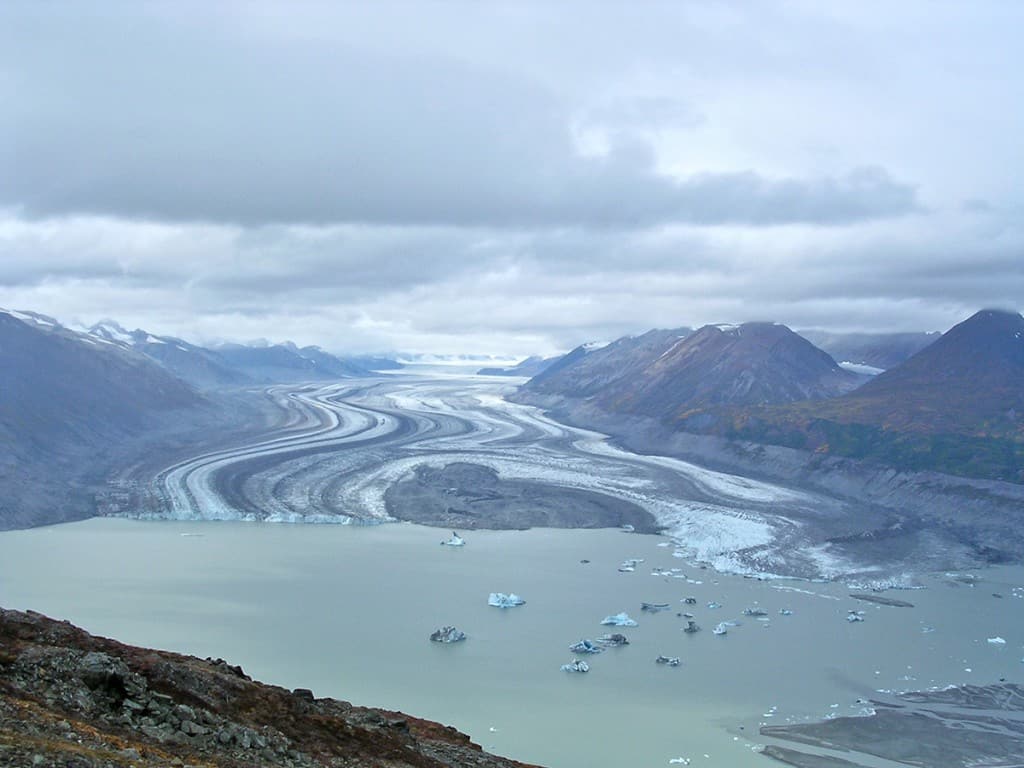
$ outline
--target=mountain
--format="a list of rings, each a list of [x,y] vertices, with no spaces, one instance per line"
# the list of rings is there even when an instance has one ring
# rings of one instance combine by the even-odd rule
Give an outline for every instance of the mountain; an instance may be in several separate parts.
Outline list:
[[[370,374],[367,369],[349,360],[345,360],[328,353],[318,346],[308,346],[299,348],[287,341],[284,345],[294,351],[301,357],[312,362],[320,374],[326,374],[328,378],[343,378],[364,376]]]
[[[945,432],[972,435],[1016,435],[1024,438],[1024,318],[1018,313],[984,309],[951,329],[939,339],[898,366],[876,377],[853,395],[822,410],[845,420],[885,425],[889,429],[915,431],[928,433]]]
[[[710,325],[691,333],[676,331],[653,331],[635,338],[622,339],[599,350],[577,356],[570,362],[550,369],[526,384],[526,392],[586,399],[607,412],[675,419],[700,410],[728,405],[754,405],[833,397],[856,388],[865,379],[841,368],[825,353],[781,324],[749,323],[737,326]]]
[[[900,364],[935,341],[942,335],[938,332],[895,333],[879,334],[857,333],[834,333],[817,330],[802,330],[797,333],[819,348],[825,351],[842,365],[848,363],[859,366],[869,366],[876,369],[886,370]]]
[[[543,372],[552,364],[561,358],[560,356],[545,358],[538,356],[530,356],[514,366],[503,368],[482,368],[476,372],[480,375],[505,376],[515,377],[533,377]]]
[[[368,371],[360,366],[344,361],[314,346],[300,348],[290,342],[282,344],[263,346],[250,346],[235,344],[226,344],[218,347],[214,350],[219,358],[234,370],[259,383],[277,383],[333,379],[368,375]]]
[[[113,320],[105,320],[90,327],[87,332],[93,336],[131,348],[157,361],[173,374],[199,389],[236,386],[254,383],[252,379],[242,371],[230,367],[217,353],[174,337],[154,335],[142,330],[128,331]]]
[[[0,463],[0,529],[86,516],[93,511],[92,491],[97,467],[121,443],[147,433],[183,411],[198,408],[205,403],[192,388],[147,357],[121,344],[64,328],[53,319],[32,313],[0,311],[0,437],[6,449]]]
[[[298,347],[291,342],[274,345],[267,343],[246,345],[228,344],[212,349],[194,345],[174,337],[154,335],[143,330],[128,331],[113,320],[105,320],[89,328],[88,333],[94,337],[140,352],[159,362],[172,373],[200,389],[260,384],[356,377],[368,375],[369,371],[360,364],[339,358],[316,346]]]
[[[385,766],[392,768],[454,768],[461,765],[482,768],[529,768],[524,764],[487,753],[454,728],[393,711],[361,707],[326,697],[317,697],[308,689],[287,689],[255,681],[239,667],[224,661],[126,645],[36,613],[0,609],[0,764],[7,766],[61,765],[70,768],[200,766],[286,768]]]
[[[348,361],[362,369],[369,372],[391,370],[399,370],[403,368],[402,364],[392,357],[379,355],[352,355],[345,358]]]
[[[829,401],[730,413],[730,436],[859,458],[867,458],[901,468],[934,469],[953,474],[1024,482],[1024,319],[1019,313],[984,309],[956,326],[902,364],[879,375],[854,392]]]
[[[610,343],[593,343],[581,345],[550,365],[525,385],[525,391],[574,398],[585,398],[601,395],[618,382],[636,380],[642,371],[692,332],[688,327],[673,330],[655,329],[638,336],[627,336]]]

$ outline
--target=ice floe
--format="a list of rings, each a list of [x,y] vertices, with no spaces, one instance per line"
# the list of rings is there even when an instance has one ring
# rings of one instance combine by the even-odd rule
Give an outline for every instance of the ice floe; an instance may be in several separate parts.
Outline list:
[[[430,636],[431,641],[442,643],[451,643],[463,641],[467,638],[465,633],[453,626],[446,626],[434,631]]]
[[[602,625],[634,627],[638,626],[638,622],[629,617],[625,611],[617,614],[607,616],[600,622]]]
[[[525,600],[514,593],[507,593],[493,592],[489,594],[488,605],[501,608],[510,608],[520,606],[525,604]]]
[[[603,648],[588,639],[582,639],[569,646],[569,650],[575,653],[595,654],[603,652]]]
[[[454,531],[452,533],[452,537],[440,543],[445,546],[456,547],[461,547],[465,545],[465,540]]]

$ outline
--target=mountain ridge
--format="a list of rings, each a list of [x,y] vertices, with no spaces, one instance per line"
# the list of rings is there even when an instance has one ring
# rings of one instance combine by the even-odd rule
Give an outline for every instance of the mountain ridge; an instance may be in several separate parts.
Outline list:
[[[669,398],[671,377],[642,379],[650,374],[649,367],[630,368],[599,394],[572,386],[571,373],[581,359],[568,356],[548,370],[561,371],[561,381],[543,374],[522,387],[513,399],[552,406],[562,400],[586,405],[585,412],[654,417],[671,429],[866,460],[901,469],[926,470],[1021,483],[1024,475],[1024,318],[1010,310],[981,310],[899,364],[847,392],[811,400],[786,397],[756,403],[729,396],[729,377],[710,380],[725,396],[697,401],[677,383],[675,393]],[[650,407],[651,392],[660,393],[662,407]],[[744,370],[733,369],[733,381],[748,374]],[[693,339],[679,343],[685,348],[696,345]]]
[[[590,400],[597,406],[612,411],[667,419],[716,405],[748,405],[827,397],[849,391],[863,382],[864,378],[839,367],[832,358],[783,325],[772,323],[748,323],[740,325],[709,325],[692,332],[688,329],[657,330],[635,337],[626,337],[592,352],[574,351],[524,386],[524,391],[540,394],[553,394]]]

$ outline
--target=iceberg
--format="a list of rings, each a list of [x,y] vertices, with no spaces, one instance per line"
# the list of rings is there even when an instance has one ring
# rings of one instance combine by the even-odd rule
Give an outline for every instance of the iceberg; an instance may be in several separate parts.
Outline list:
[[[736,621],[722,621],[713,629],[713,633],[717,635],[722,635],[726,634],[729,628],[740,626],[740,622]]]
[[[669,609],[670,605],[667,603],[655,603],[641,602],[641,610],[654,613]]]
[[[441,546],[461,547],[465,545],[465,540],[457,534],[454,530],[450,539],[441,542]]]
[[[697,625],[695,621],[691,619],[687,621],[687,626],[682,629],[682,631],[688,634],[693,634],[700,631],[701,627]]]
[[[608,646],[617,647],[630,644],[625,635],[618,633],[613,633],[611,634],[605,634],[598,638],[598,643]]]
[[[513,593],[490,593],[488,600],[488,605],[501,608],[509,608],[519,606],[525,604],[525,600],[519,596]]]
[[[996,636],[997,637],[987,638],[987,643],[997,645],[1002,645],[1006,644],[1006,640],[1002,637]]]
[[[679,666],[681,662],[679,657],[668,657],[663,655],[659,655],[654,661],[658,664],[663,664],[668,666],[673,667]]]
[[[574,672],[585,673],[589,671],[589,665],[585,661],[578,659],[574,659],[571,663],[562,665],[560,669],[567,672]]]
[[[466,640],[466,634],[453,626],[445,626],[433,632],[430,636],[431,641],[443,643],[452,643]]]
[[[603,649],[588,639],[582,639],[568,647],[573,653],[579,653],[594,654],[601,653]]]
[[[607,616],[600,622],[602,625],[635,627],[638,626],[638,622],[630,618],[627,613],[623,612],[618,614]]]

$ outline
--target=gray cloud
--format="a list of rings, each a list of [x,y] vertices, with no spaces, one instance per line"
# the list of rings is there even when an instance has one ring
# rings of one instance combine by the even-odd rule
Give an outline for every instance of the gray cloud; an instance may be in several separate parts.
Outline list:
[[[102,219],[32,221],[0,217],[0,252],[11,253],[6,233],[16,231],[22,258],[0,260],[0,306],[34,309],[68,320],[91,322],[111,314],[126,324],[196,340],[270,338],[351,351],[385,350],[550,353],[590,339],[607,339],[652,328],[772,318],[796,327],[875,330],[945,329],[984,305],[1015,307],[1024,293],[1024,232],[1016,223],[988,232],[970,214],[946,215],[944,223],[922,222],[913,230],[891,231],[895,224],[866,224],[850,229],[789,228],[768,241],[759,231],[687,227],[656,230],[508,232],[501,230],[379,228],[370,226],[241,228],[133,223]],[[36,268],[36,281],[8,279],[13,264],[21,275]],[[42,266],[33,267],[32,252],[47,253]],[[132,244],[132,260],[121,257],[125,244]],[[88,245],[88,259],[71,257]],[[58,245],[51,241],[54,231],[64,232]]]
[[[918,208],[914,187],[877,168],[806,177],[706,171],[675,178],[657,171],[651,146],[618,126],[670,121],[682,108],[666,99],[649,97],[620,105],[616,137],[604,156],[583,156],[572,141],[573,107],[528,78],[431,54],[379,54],[334,42],[251,39],[224,26],[206,30],[122,6],[125,18],[95,17],[82,7],[34,6],[9,15],[2,56],[11,102],[0,132],[5,172],[0,178],[0,203],[39,216],[83,213],[177,221],[209,221],[241,224],[346,222],[417,226],[558,227],[638,227],[669,223],[772,225],[799,222],[834,224],[909,214]]]
[[[627,3],[254,4],[224,3],[7,3],[0,7],[0,306],[40,310],[66,321],[114,317],[126,324],[196,340],[291,339],[334,349],[543,353],[650,328],[760,319],[842,330],[944,329],[985,305],[1013,306],[1024,293],[1024,201],[1012,170],[1024,164],[1021,51],[1013,36],[1024,16],[1016,4],[857,3],[849,4],[651,3],[641,12]]]

